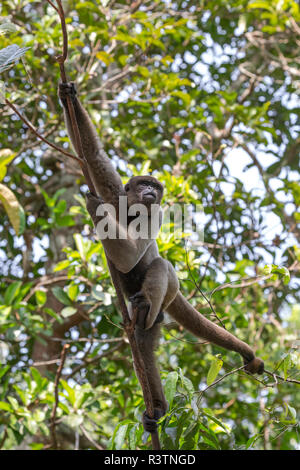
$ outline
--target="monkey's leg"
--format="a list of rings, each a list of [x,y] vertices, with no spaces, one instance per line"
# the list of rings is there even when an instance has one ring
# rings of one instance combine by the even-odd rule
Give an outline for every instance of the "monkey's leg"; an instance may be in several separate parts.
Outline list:
[[[147,269],[141,291],[130,297],[130,300],[137,309],[138,307],[138,315],[137,322],[139,326],[146,329],[151,328],[156,321],[163,321],[157,316],[161,316],[162,310],[168,306],[175,297],[178,291],[179,285],[177,277],[173,267],[169,262],[160,257],[156,257],[151,263]]]
[[[167,311],[175,320],[198,337],[205,339],[228,350],[238,352],[243,358],[246,365],[245,369],[252,373],[263,373],[264,369],[264,364],[262,360],[256,357],[253,351],[248,344],[240,340],[232,334],[207,319],[193,308],[181,293],[179,292],[172,303],[168,306]]]
[[[154,324],[151,329],[146,330],[136,325],[135,330],[135,337],[145,366],[145,370],[148,380],[153,401],[154,411],[154,417],[151,418],[144,412],[142,420],[144,429],[149,432],[153,432],[157,427],[157,420],[164,415],[168,408],[168,404],[165,398],[161,382],[159,371],[156,362],[154,353],[160,333],[160,324]]]

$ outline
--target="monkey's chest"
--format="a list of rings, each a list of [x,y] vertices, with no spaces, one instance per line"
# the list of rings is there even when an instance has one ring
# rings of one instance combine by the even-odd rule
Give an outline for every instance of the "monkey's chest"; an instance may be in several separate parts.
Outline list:
[[[131,270],[131,271],[127,273],[123,273],[119,272],[119,276],[121,283],[123,291],[127,297],[129,297],[135,294],[141,290],[145,274],[144,269],[143,269],[138,265]]]

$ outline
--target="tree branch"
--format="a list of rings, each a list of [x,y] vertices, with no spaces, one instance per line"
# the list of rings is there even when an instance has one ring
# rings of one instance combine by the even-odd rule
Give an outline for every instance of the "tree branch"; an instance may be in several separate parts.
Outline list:
[[[52,441],[51,448],[57,449],[58,447],[56,435],[56,413],[59,399],[58,392],[58,388],[61,375],[63,367],[66,357],[67,349],[70,347],[69,344],[65,344],[63,347],[61,354],[60,360],[60,364],[57,370],[54,386],[55,387],[54,391],[55,401],[51,415],[50,430]]]
[[[52,143],[40,134],[34,127],[18,110],[10,100],[6,99],[5,98],[5,102],[18,116],[26,125],[30,130],[33,133],[41,140],[54,149],[66,156],[75,160],[81,165],[82,165],[82,161],[77,157],[54,144]]]

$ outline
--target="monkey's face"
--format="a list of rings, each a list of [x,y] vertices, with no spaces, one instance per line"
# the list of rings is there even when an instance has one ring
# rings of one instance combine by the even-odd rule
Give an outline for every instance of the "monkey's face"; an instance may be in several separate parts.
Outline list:
[[[134,204],[143,204],[149,209],[152,204],[160,204],[163,194],[163,187],[161,183],[153,177],[149,176],[137,176],[130,179],[128,183],[125,185],[125,189],[127,197],[128,203],[128,208]]]

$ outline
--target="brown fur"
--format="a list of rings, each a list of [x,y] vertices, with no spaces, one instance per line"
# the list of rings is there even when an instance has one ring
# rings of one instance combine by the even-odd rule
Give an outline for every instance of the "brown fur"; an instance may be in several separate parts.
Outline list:
[[[151,432],[155,429],[156,421],[167,411],[167,404],[164,395],[157,366],[155,360],[154,351],[160,331],[159,323],[164,309],[180,324],[197,336],[229,350],[238,352],[243,358],[246,365],[245,369],[252,373],[262,373],[264,369],[264,362],[256,357],[252,349],[245,343],[224,329],[211,322],[193,308],[179,291],[179,285],[175,270],[169,262],[161,258],[158,252],[156,241],[152,239],[144,239],[132,240],[128,235],[126,239],[102,240],[106,254],[118,270],[124,294],[130,301],[129,308],[133,306],[138,309],[138,316],[136,330],[136,337],[145,365],[155,407],[155,418],[151,419],[144,414],[143,421],[145,429]],[[136,203],[144,203],[150,210],[151,204],[160,204],[163,193],[163,187],[161,183],[151,176],[140,176],[134,177],[123,187],[120,177],[105,153],[92,123],[88,115],[77,98],[74,84],[61,84],[59,88],[59,95],[64,106],[65,118],[70,137],[74,146],[74,137],[71,130],[71,126],[66,104],[66,95],[71,96],[73,102],[81,136],[84,154],[90,167],[93,171],[92,177],[97,191],[102,200],[90,193],[87,198],[87,208],[96,226],[100,218],[96,214],[97,207],[101,202],[112,203],[118,210],[118,199],[120,195],[127,195],[128,207]],[[128,227],[120,227],[118,229],[127,231]],[[149,191],[154,194],[149,199]]]

